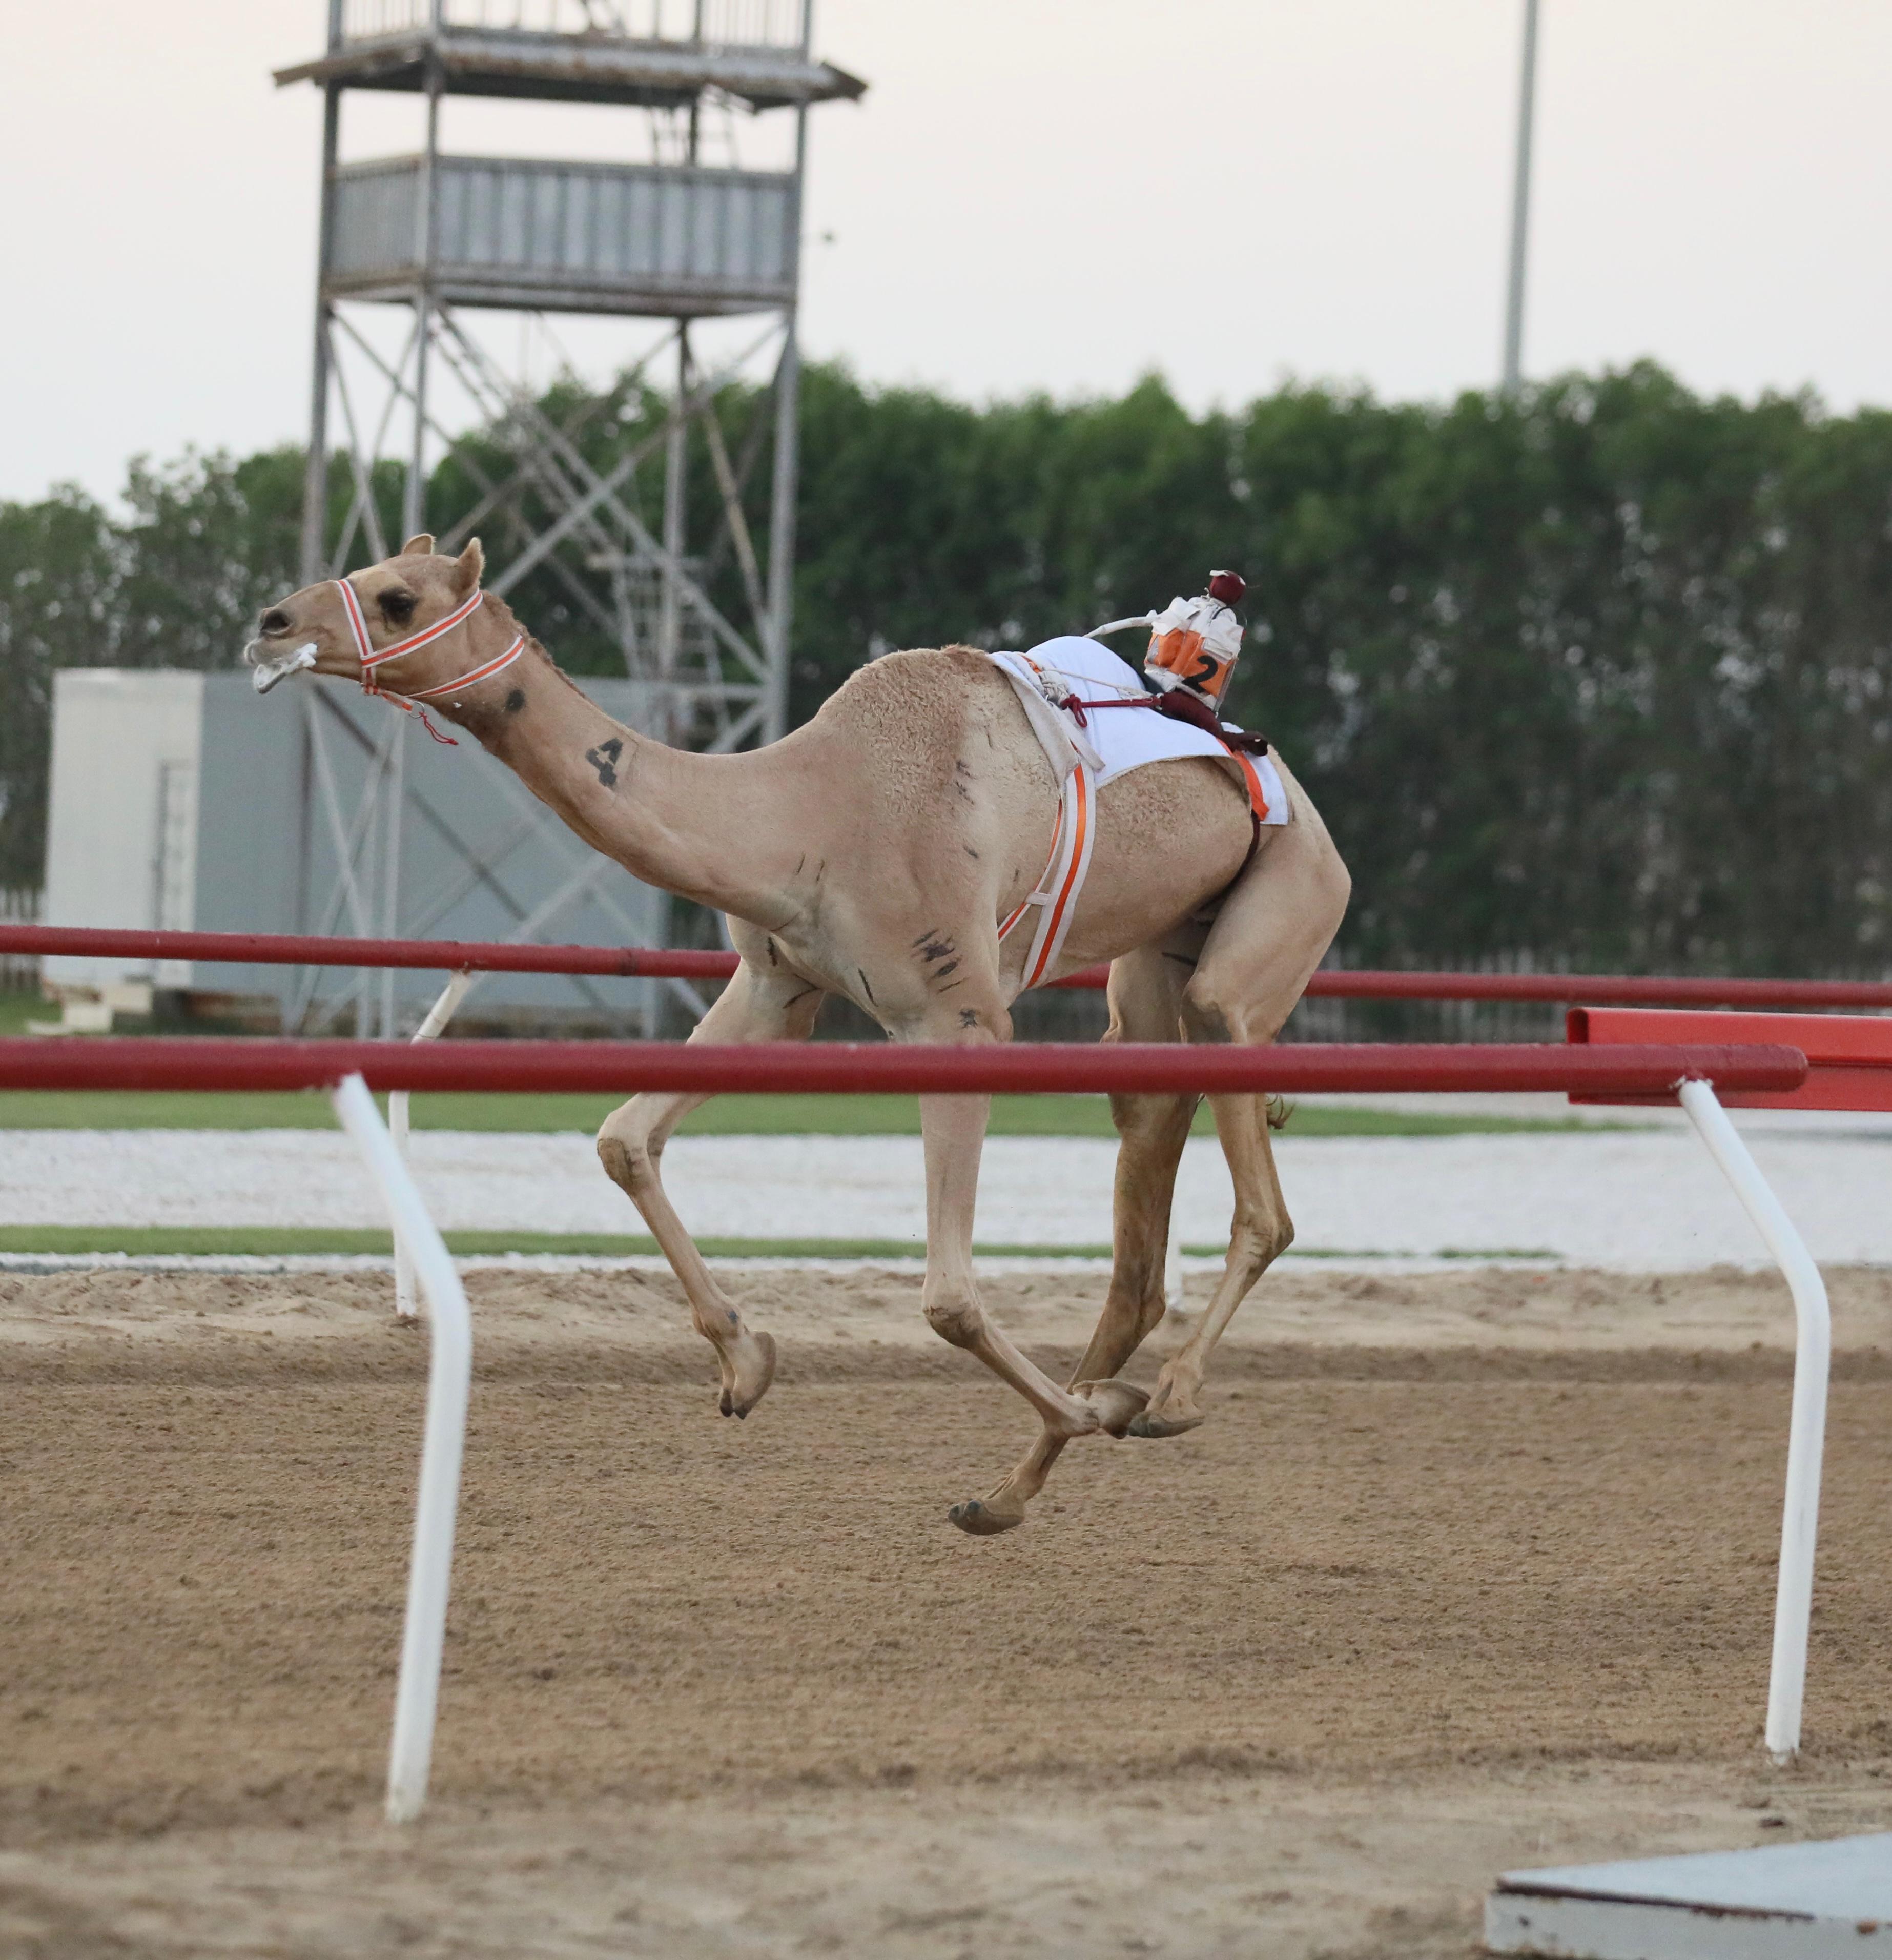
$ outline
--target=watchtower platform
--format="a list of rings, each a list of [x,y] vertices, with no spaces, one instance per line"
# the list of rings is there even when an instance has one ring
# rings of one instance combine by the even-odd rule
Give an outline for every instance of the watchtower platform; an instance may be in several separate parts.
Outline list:
[[[867,83],[831,64],[812,59],[798,43],[638,37],[627,25],[617,31],[595,25],[564,31],[491,26],[457,18],[461,9],[450,5],[436,23],[424,4],[377,10],[383,16],[404,12],[411,18],[399,25],[344,21],[341,43],[322,57],[275,71],[278,85],[300,82],[425,94],[433,70],[447,91],[454,94],[615,104],[625,107],[686,108],[710,88],[740,100],[752,110],[792,107],[863,95]]]

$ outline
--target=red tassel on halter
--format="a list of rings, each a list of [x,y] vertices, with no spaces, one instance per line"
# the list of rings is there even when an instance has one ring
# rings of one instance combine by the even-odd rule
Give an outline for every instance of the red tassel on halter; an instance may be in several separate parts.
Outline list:
[[[435,741],[447,746],[459,746],[457,738],[440,733],[424,708],[410,699],[375,686],[370,674],[364,674],[360,683],[365,694],[387,701],[407,714],[418,714],[424,727]]]
[[[332,581],[341,594],[361,668],[360,683],[364,692],[392,702],[405,713],[418,713],[423,725],[437,743],[459,746],[456,738],[440,733],[417,697],[400,695],[379,686],[374,679],[375,670],[402,655],[433,642],[466,622],[483,603],[484,593],[477,588],[463,603],[441,620],[388,648],[374,650],[359,597],[346,579]],[[499,657],[437,687],[419,690],[418,697],[434,697],[451,693],[492,677],[508,667],[522,654],[526,639],[522,632]]]

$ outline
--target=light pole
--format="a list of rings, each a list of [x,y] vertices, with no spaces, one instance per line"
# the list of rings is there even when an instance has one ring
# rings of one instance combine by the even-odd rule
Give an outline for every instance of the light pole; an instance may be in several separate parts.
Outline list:
[[[1515,398],[1521,387],[1521,366],[1539,0],[1524,0],[1523,36],[1508,294],[1501,390],[1506,398]]]

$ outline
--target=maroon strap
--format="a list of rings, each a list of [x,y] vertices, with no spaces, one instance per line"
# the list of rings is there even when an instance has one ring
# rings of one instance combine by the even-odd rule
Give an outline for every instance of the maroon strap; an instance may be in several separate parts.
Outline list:
[[[1087,710],[1121,708],[1155,708],[1159,706],[1160,697],[1154,695],[1144,696],[1120,697],[1086,702],[1069,695],[1057,705],[1072,714],[1077,725],[1082,728],[1088,726]]]
[[[1270,745],[1265,737],[1226,730],[1204,705],[1178,691],[1139,697],[1119,697],[1086,702],[1069,696],[1058,705],[1071,712],[1080,727],[1087,727],[1087,710],[1134,707],[1153,709],[1197,727],[1213,735],[1232,752],[1239,749],[1252,755],[1266,754]],[[1251,832],[1250,845],[1236,879],[1246,871],[1261,846],[1263,814],[1250,794]],[[1245,775],[1251,779],[1254,772],[1245,766]]]
[[[1267,753],[1271,745],[1265,735],[1228,729],[1206,705],[1179,688],[1162,693],[1087,701],[1069,696],[1059,705],[1071,713],[1079,727],[1088,727],[1087,710],[1129,708],[1153,709],[1171,719],[1181,721],[1214,737],[1229,749],[1257,756]]]

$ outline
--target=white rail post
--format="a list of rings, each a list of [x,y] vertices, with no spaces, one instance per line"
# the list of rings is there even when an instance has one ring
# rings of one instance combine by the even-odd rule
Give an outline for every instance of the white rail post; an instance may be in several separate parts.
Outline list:
[[[461,1281],[441,1238],[359,1074],[351,1074],[332,1091],[332,1104],[383,1198],[398,1239],[411,1249],[431,1313],[431,1357],[415,1531],[390,1751],[386,1814],[390,1822],[406,1822],[419,1815],[428,1790],[440,1676],[471,1371],[471,1319]]]
[[[1799,1748],[1808,1651],[1831,1346],[1830,1303],[1818,1268],[1707,1082],[1690,1080],[1681,1084],[1680,1099],[1695,1128],[1754,1222],[1789,1284],[1796,1314],[1796,1344],[1782,1536],[1765,1739],[1766,1748],[1778,1764],[1789,1761]]]
[[[438,1038],[475,982],[475,975],[463,969],[453,973],[412,1039],[417,1042]],[[418,1318],[414,1258],[397,1223],[395,1232],[396,1310],[397,1321],[410,1322]],[[388,1128],[397,1153],[405,1160],[409,1141],[410,1092],[396,1090],[390,1093]]]

